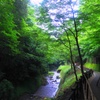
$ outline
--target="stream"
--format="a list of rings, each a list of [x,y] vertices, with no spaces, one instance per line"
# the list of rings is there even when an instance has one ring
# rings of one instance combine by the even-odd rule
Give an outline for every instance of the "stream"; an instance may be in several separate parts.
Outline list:
[[[45,100],[42,98],[53,98],[56,94],[59,87],[60,81],[60,77],[59,79],[60,74],[55,71],[54,70],[54,75],[52,76],[48,76],[46,77],[48,84],[40,87],[34,94],[27,94],[23,97],[18,100]]]
[[[35,96],[44,97],[53,98],[55,96],[59,86],[60,81],[59,76],[59,72],[58,74],[55,70],[54,73],[53,77],[49,76],[46,77],[48,84],[44,86],[41,86],[34,95]],[[58,78],[57,79],[57,77],[58,77]]]

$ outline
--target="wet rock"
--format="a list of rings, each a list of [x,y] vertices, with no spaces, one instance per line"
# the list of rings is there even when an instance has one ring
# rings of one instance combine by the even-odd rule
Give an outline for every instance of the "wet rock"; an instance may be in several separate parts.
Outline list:
[[[55,81],[51,81],[53,82],[57,82],[57,80],[53,80]]]
[[[51,79],[49,80],[53,80],[53,76],[48,77]]]
[[[60,76],[56,76],[56,79],[60,79]]]
[[[44,98],[43,97],[35,96],[34,95],[33,100],[44,100]]]
[[[48,84],[47,80],[44,76],[42,79],[42,85],[44,85],[44,86]]]
[[[57,73],[60,73],[61,71],[61,69],[57,70]]]

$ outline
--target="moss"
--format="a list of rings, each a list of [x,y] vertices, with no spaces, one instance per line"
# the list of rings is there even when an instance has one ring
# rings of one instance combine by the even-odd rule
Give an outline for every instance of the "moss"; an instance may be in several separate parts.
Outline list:
[[[54,74],[54,72],[50,71],[49,70],[48,75],[53,76]]]
[[[93,69],[95,71],[99,71],[100,73],[100,64],[89,63],[85,63],[84,65],[86,68]]]
[[[63,65],[59,66],[59,68],[57,70],[57,71],[60,70],[60,75],[62,79],[66,73],[68,73],[71,68],[71,66],[69,65]]]
[[[58,69],[58,70],[61,69],[61,73],[60,71],[61,76],[61,80],[59,88],[57,95],[57,96],[56,100],[63,100],[63,98],[65,94],[65,92],[66,92],[70,93],[71,89],[70,89],[76,81],[76,80],[73,69],[70,69],[72,68],[68,65],[64,65],[66,66],[60,66]],[[79,79],[81,75],[82,75],[80,69],[77,69],[77,75]],[[60,97],[60,98],[59,99],[59,97]]]
[[[70,87],[71,86],[72,86],[75,81],[75,77],[73,73],[72,75],[71,75],[67,77],[62,85],[62,89],[61,87],[62,91],[63,91]]]
[[[60,88],[61,86],[61,92],[65,91],[67,89],[72,86],[75,82],[76,80],[73,70],[72,70],[67,74],[66,74],[64,79],[63,82],[62,81]],[[77,75],[79,79],[81,75],[82,75],[80,71],[81,70],[77,70]]]

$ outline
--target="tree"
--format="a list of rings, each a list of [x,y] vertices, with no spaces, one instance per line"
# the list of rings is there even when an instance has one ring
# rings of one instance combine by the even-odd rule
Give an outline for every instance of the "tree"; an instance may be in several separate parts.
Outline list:
[[[82,32],[81,37],[85,37],[81,39],[83,40],[80,40],[82,46],[80,47],[83,49],[84,59],[87,59],[95,57],[98,59],[99,57],[100,44],[99,46],[100,38],[99,31],[100,31],[99,27],[100,23],[99,24],[100,17],[99,12],[100,10],[98,6],[99,6],[99,2],[97,1],[94,2],[93,0],[91,2],[89,1],[83,0],[83,1],[80,7],[81,15],[80,13],[81,23],[81,28],[82,26],[81,32],[81,34]]]
[[[46,8],[48,12],[47,12],[51,18],[52,20],[52,26],[53,24],[56,30],[56,33],[58,32],[59,35],[59,32],[57,30],[60,30],[58,29],[62,28],[62,30],[60,34],[61,34],[65,31],[63,30],[67,30],[68,35],[69,34],[73,34],[72,35],[74,38],[78,52],[80,60],[81,68],[82,75],[84,73],[83,69],[83,65],[82,56],[80,51],[79,40],[78,42],[79,29],[78,24],[79,26],[80,22],[78,18],[77,19],[78,15],[77,8],[78,1],[76,0],[72,1],[74,0],[70,0],[64,1],[66,0],[60,1],[56,1],[50,0],[50,1],[48,0],[48,1],[45,5]]]
[[[15,28],[15,24],[14,24],[12,11],[13,9],[13,3],[12,1],[8,1],[4,0],[6,1],[1,1],[0,4],[0,14],[1,12],[0,17],[1,20],[0,25],[0,35],[1,33],[0,38],[0,65],[3,69],[4,66],[8,66],[6,65],[9,64],[4,62],[9,62],[7,59],[7,58],[15,55],[19,53],[19,51],[18,47],[19,43],[17,34],[18,34],[16,30],[13,28]]]
[[[22,19],[26,19],[27,15],[27,8],[28,0],[14,0],[14,7],[13,11],[14,15],[14,19],[16,26],[16,27],[18,31],[21,27],[21,24],[20,26]]]
[[[65,32],[65,37],[59,40],[64,44],[65,47],[66,45],[66,49],[67,47],[70,54],[70,59],[69,57],[71,64],[71,68],[73,65],[74,71],[74,73],[77,81],[78,81],[78,77],[77,76],[75,63],[74,60],[75,62],[74,56],[75,56],[73,52],[74,52],[73,49],[72,41],[71,40],[68,32],[67,31],[66,29]],[[65,42],[69,42],[68,43],[67,46]],[[66,36],[67,38],[68,39],[65,38]],[[66,39],[68,41],[65,41]],[[63,40],[64,38],[64,42]],[[60,36],[60,38],[61,38],[61,37]],[[75,52],[75,54],[76,54],[76,53]]]
[[[13,19],[14,19],[14,17],[13,12],[12,14],[14,8],[13,4],[13,0],[6,0],[4,1],[0,0],[0,20],[1,18],[0,25],[0,92],[1,90],[0,95],[0,99],[4,99],[13,100],[14,87],[11,81],[7,79],[9,75],[8,72],[12,72],[12,70],[8,70],[12,67],[13,60],[12,60],[14,56],[15,56],[20,53],[18,46],[19,44],[19,40],[18,33],[15,29],[15,25],[16,26]]]

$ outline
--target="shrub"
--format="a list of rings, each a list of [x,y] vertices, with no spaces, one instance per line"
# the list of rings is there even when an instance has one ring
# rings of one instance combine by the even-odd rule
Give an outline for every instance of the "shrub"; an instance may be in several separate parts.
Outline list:
[[[14,94],[14,88],[11,82],[5,79],[1,81],[0,86],[0,100],[13,100]]]

